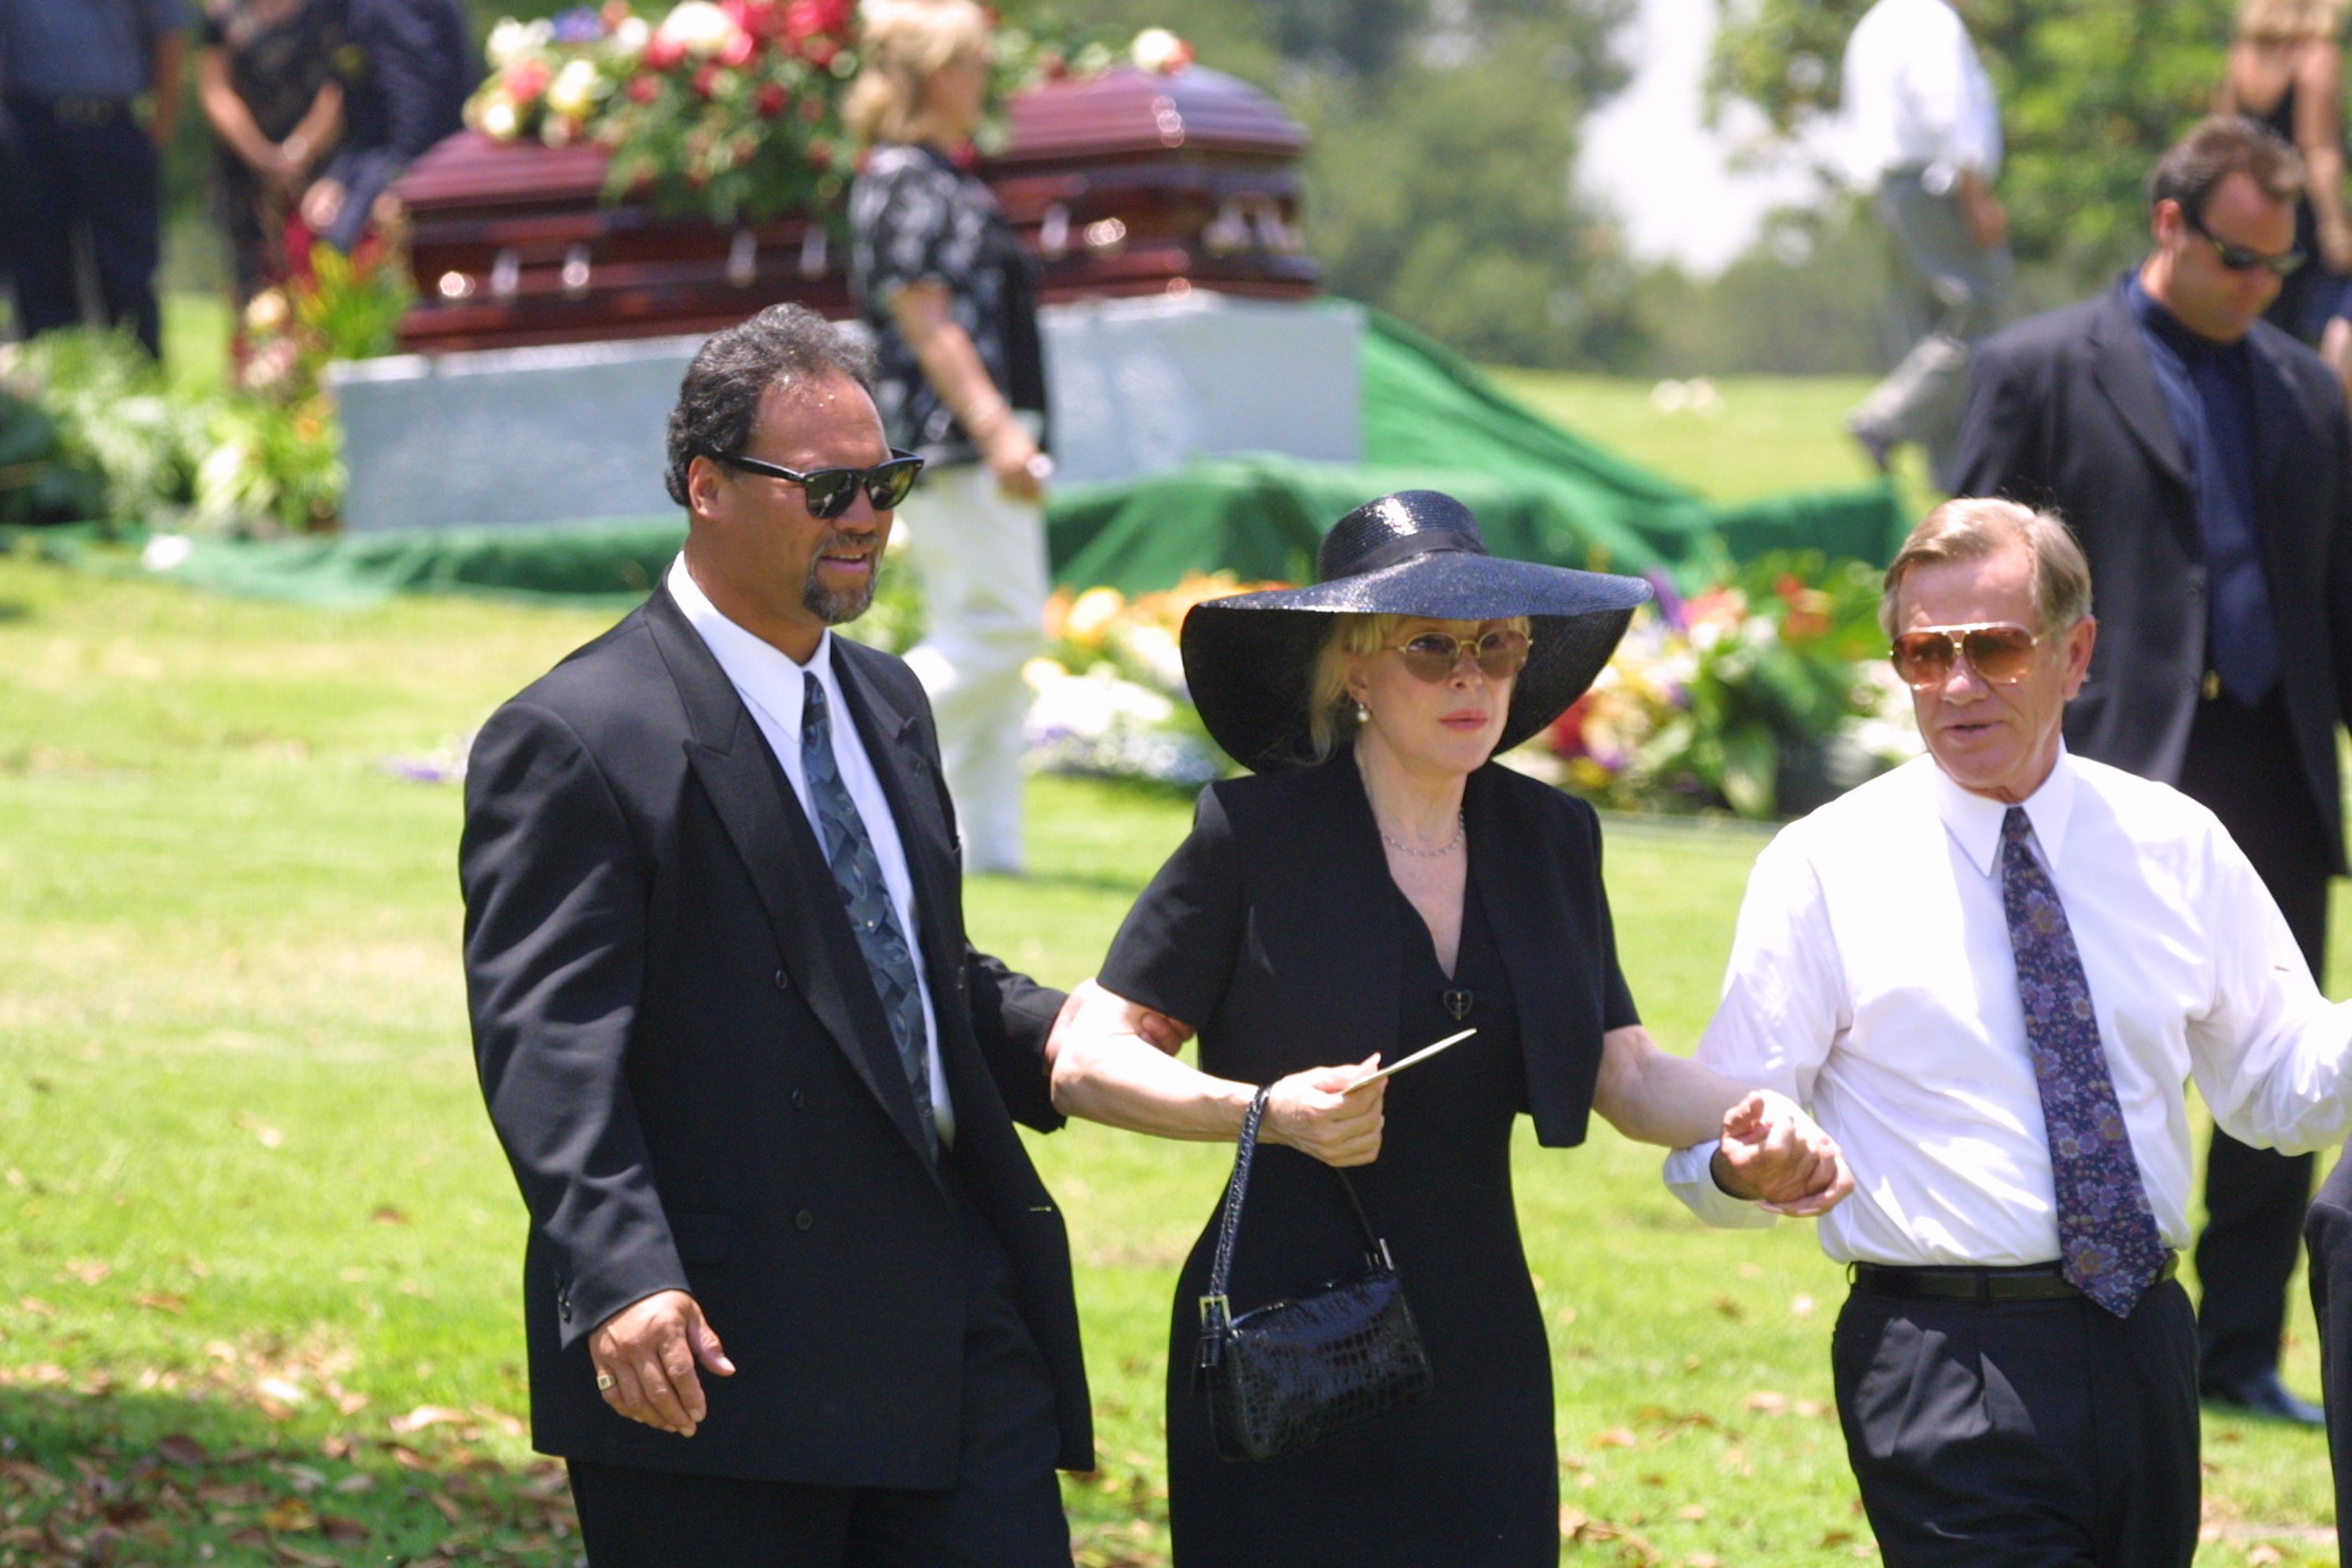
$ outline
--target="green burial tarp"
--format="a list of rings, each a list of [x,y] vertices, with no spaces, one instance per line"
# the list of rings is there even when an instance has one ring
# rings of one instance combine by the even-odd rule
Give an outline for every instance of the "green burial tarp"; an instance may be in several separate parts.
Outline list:
[[[1687,587],[1700,585],[1722,565],[1779,549],[1811,549],[1883,564],[1900,541],[1904,522],[1891,486],[1794,493],[1737,506],[1714,506],[1681,486],[1549,423],[1498,391],[1476,367],[1379,312],[1369,312],[1360,371],[1364,448],[1377,462],[1330,465],[1265,454],[1198,460],[1180,470],[1130,483],[1063,488],[1048,506],[1049,548],[1056,581],[1072,586],[1111,585],[1131,594],[1170,586],[1190,571],[1232,570],[1245,579],[1305,579],[1324,529],[1354,506],[1390,490],[1421,487],[1454,492],[1476,512],[1496,553],[1553,563],[1630,572],[1665,571]],[[644,595],[684,536],[683,519],[669,516],[592,522],[391,531],[264,542],[194,540],[166,574],[217,592],[326,604],[367,603],[400,592],[469,593],[527,599],[628,601]]]
[[[1232,569],[1245,579],[1302,579],[1328,523],[1364,500],[1398,489],[1424,488],[1452,492],[1474,510],[1496,552],[1557,564],[1629,572],[1666,571],[1688,587],[1701,585],[1725,559],[1740,563],[1773,550],[1804,548],[1883,564],[1898,546],[1906,526],[1890,485],[1790,494],[1724,508],[1545,420],[1502,393],[1475,367],[1395,321],[1370,310],[1360,359],[1363,447],[1377,462],[1333,466],[1263,454],[1198,461],[1179,471],[1126,485],[1089,487],[1056,495],[1048,514],[1050,548],[1057,580],[1074,585],[1110,584],[1131,594],[1168,586],[1189,570]]]

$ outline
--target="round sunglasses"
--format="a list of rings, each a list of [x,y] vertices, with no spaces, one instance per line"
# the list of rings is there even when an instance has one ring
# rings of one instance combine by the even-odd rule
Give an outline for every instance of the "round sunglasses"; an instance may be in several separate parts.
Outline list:
[[[1382,650],[1399,652],[1408,671],[1424,682],[1440,683],[1450,678],[1466,653],[1488,679],[1499,680],[1514,676],[1527,664],[1531,646],[1530,637],[1515,629],[1497,629],[1475,638],[1459,638],[1448,634],[1433,632],[1421,634],[1400,645],[1389,645]]]
[[[926,462],[919,457],[893,448],[891,458],[869,468],[828,468],[803,472],[738,454],[709,453],[714,460],[748,473],[782,479],[802,487],[807,510],[814,518],[829,521],[844,515],[853,504],[861,486],[877,511],[890,511],[907,499]]]
[[[1913,689],[1928,689],[1943,685],[1949,678],[1956,660],[1962,658],[1988,684],[2018,684],[2030,677],[2038,635],[2015,623],[1985,623],[1922,628],[1904,633],[1893,638],[1891,659],[1899,677]]]

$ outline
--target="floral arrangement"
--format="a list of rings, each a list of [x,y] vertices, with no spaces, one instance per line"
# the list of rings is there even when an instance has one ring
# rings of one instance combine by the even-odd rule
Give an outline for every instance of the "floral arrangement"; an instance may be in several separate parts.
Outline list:
[[[666,210],[704,214],[723,225],[803,213],[836,219],[852,170],[850,147],[839,118],[839,100],[858,68],[854,0],[683,0],[655,23],[635,13],[626,0],[608,0],[600,8],[578,7],[551,20],[499,22],[488,40],[488,77],[467,106],[467,123],[501,142],[533,139],[553,147],[591,141],[612,150],[605,196],[615,201],[646,195]],[[1118,62],[1110,46],[1076,34],[1008,27],[997,33],[993,101],[1043,80],[1092,75]],[[1141,68],[1166,73],[1182,69],[1192,58],[1190,45],[1164,28],[1150,28],[1135,37],[1125,55]],[[992,111],[980,139],[984,149],[1002,147],[1003,121]]]
[[[635,14],[624,0],[611,0],[600,9],[579,8],[545,22],[500,21],[488,43],[490,75],[467,107],[468,124],[500,141],[532,137],[554,147],[589,139],[611,149],[607,199],[647,196],[664,209],[704,213],[719,222],[763,221],[791,212],[833,212],[845,190],[850,163],[837,110],[842,91],[856,69],[853,0],[682,0],[654,24]]]
[[[1076,595],[1058,589],[1046,606],[1047,653],[1031,660],[1023,672],[1034,694],[1024,740],[1031,765],[1050,771],[1139,778],[1197,788],[1225,772],[1224,760],[1208,738],[1185,689],[1178,636],[1184,616],[1199,602],[1276,584],[1243,584],[1230,573],[1190,574],[1174,588],[1129,600],[1116,589],[1098,586]]]
[[[1642,612],[1595,686],[1543,736],[1535,770],[1553,772],[1563,787],[1616,809],[1657,812],[1727,811],[1748,818],[1796,815],[1920,752],[1907,693],[1888,665],[1877,617],[1877,574],[1861,563],[1825,563],[1815,554],[1768,556],[1729,581],[1685,601],[1661,581],[1657,605]]]

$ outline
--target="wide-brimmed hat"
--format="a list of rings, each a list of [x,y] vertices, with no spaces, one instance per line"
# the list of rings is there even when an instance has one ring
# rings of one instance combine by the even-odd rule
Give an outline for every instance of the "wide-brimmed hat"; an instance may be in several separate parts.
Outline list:
[[[1472,622],[1526,616],[1533,622],[1528,663],[1517,676],[1498,752],[1524,742],[1559,716],[1597,678],[1651,586],[1639,579],[1508,560],[1490,555],[1475,516],[1459,500],[1437,491],[1412,490],[1384,496],[1351,511],[1334,525],[1320,546],[1317,584],[1206,600],[1189,612],[1181,629],[1181,652],[1191,695],[1212,737],[1240,763],[1260,772],[1311,762],[1309,709],[1315,666],[1339,613],[1383,613]]]

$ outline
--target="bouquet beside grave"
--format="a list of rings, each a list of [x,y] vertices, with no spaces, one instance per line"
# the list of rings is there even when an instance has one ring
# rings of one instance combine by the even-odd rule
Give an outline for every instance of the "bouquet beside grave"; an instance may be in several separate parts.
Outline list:
[[[1919,752],[1907,692],[1893,674],[1876,621],[1877,576],[1866,564],[1804,555],[1768,556],[1715,588],[1685,601],[1662,582],[1657,605],[1643,609],[1593,688],[1553,724],[1544,740],[1561,785],[1604,805],[1633,811],[1677,812],[1725,811],[1753,819],[1796,815]]]

